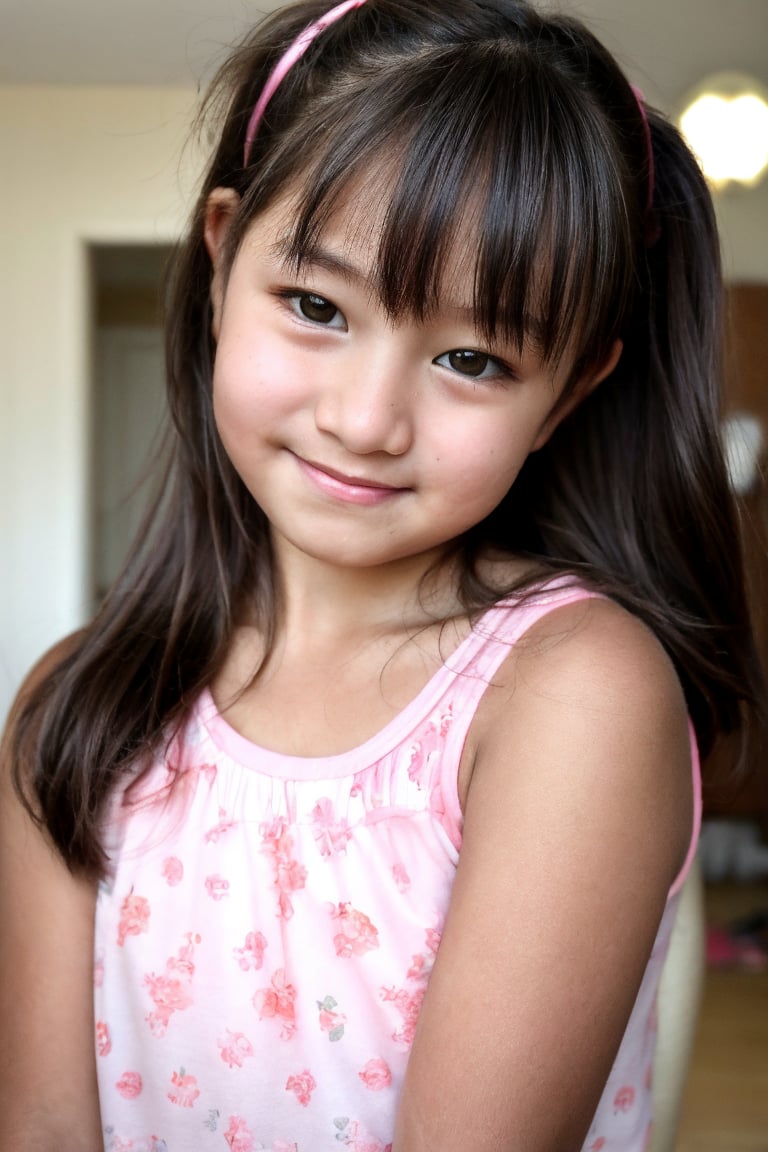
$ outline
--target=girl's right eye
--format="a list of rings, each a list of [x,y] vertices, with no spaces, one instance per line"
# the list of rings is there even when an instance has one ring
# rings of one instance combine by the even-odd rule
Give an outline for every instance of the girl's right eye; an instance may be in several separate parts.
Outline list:
[[[333,328],[346,328],[346,322],[344,316],[330,300],[315,293],[303,292],[288,292],[283,295],[298,318],[311,323]]]

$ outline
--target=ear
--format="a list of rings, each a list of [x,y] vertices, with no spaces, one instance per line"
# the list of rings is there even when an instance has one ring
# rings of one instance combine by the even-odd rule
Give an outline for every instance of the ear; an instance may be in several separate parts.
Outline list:
[[[540,430],[532,449],[534,451],[544,446],[560,423],[614,371],[623,351],[623,342],[618,338],[612,346],[609,355],[596,369],[582,377],[563,403],[555,405]]]
[[[227,241],[231,225],[239,205],[240,197],[232,188],[217,187],[210,194],[206,203],[204,221],[204,241],[212,265],[213,273],[211,282],[212,332],[214,339],[218,341],[224,300],[226,275],[225,258]]]

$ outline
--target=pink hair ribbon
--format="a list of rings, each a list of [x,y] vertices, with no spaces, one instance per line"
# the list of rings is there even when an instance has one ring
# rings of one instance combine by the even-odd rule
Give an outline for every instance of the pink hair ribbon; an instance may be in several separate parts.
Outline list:
[[[647,188],[645,212],[646,245],[650,247],[658,240],[660,232],[659,224],[652,219],[655,181],[655,167],[651,133],[643,91],[634,85],[630,86],[635,97],[642,120],[646,145],[648,169]]]
[[[300,60],[316,37],[351,10],[362,6],[367,0],[344,0],[324,15],[308,25],[293,42],[275,66],[268,78],[250,117],[245,135],[244,156],[244,166],[248,165],[251,149],[257,134],[259,124],[266,108],[275,91],[291,68]]]

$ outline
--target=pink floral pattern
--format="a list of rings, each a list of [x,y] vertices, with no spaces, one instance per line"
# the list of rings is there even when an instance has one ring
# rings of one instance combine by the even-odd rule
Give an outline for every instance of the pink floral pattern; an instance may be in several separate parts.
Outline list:
[[[630,1085],[625,1085],[619,1089],[614,1098],[614,1109],[618,1112],[628,1112],[634,1104],[635,1100],[635,1089]]]
[[[220,807],[218,811],[219,818],[216,824],[205,833],[204,838],[204,843],[217,843],[221,837],[236,827],[236,821],[229,817],[225,809]]]
[[[334,1119],[334,1124],[337,1129],[336,1139],[343,1147],[348,1148],[355,1152],[391,1152],[392,1147],[391,1143],[385,1143],[370,1136],[360,1122],[346,1118]]]
[[[360,1079],[369,1090],[379,1091],[390,1086],[392,1082],[391,1071],[386,1061],[380,1057],[369,1060],[364,1067],[358,1074]]]
[[[253,1004],[261,1020],[272,1018],[279,1019],[281,1023],[280,1037],[287,1040],[292,1038],[296,1031],[295,1005],[297,996],[296,988],[288,982],[285,971],[279,968],[273,975],[270,987],[258,990],[253,998]]]
[[[290,919],[295,914],[290,894],[305,888],[307,869],[293,858],[293,838],[288,831],[288,826],[284,820],[280,819],[262,827],[263,851],[272,859],[273,881],[278,896],[278,915],[284,920]]]
[[[165,972],[158,975],[150,973],[143,978],[154,1006],[145,1018],[154,1036],[161,1037],[165,1035],[172,1015],[176,1012],[185,1010],[193,1003],[192,984],[195,969],[193,961],[195,945],[200,943],[201,938],[198,934],[186,933],[186,942],[174,957],[167,959]]]
[[[253,1136],[246,1121],[238,1115],[232,1115],[229,1119],[229,1123],[224,1137],[232,1152],[253,1152],[255,1146]]]
[[[263,966],[264,954],[268,942],[261,932],[252,931],[246,935],[244,947],[233,949],[240,968],[246,971],[253,969],[259,969]]]
[[[425,934],[425,952],[414,954],[412,958],[412,963],[407,973],[407,977],[410,981],[426,978],[432,970],[440,940],[440,933],[437,929],[429,928]]]
[[[186,1073],[184,1069],[174,1071],[171,1077],[172,1088],[168,1091],[167,1096],[172,1103],[184,1108],[192,1108],[200,1095],[196,1077]]]
[[[177,856],[169,856],[164,859],[162,866],[162,874],[169,887],[176,887],[182,882],[184,874],[184,869],[182,861]]]
[[[115,1086],[118,1092],[124,1099],[129,1100],[137,1098],[141,1093],[143,1086],[142,1078],[138,1072],[130,1071],[126,1071],[117,1082]]]
[[[452,705],[435,720],[431,720],[419,739],[415,740],[410,748],[410,758],[408,768],[408,777],[420,787],[424,787],[427,778],[430,759],[439,754],[443,747],[452,722]]]
[[[125,898],[121,907],[120,917],[118,925],[117,942],[119,946],[123,946],[128,936],[147,932],[150,915],[150,907],[149,902],[145,897],[136,895],[131,891]]]
[[[323,798],[314,807],[311,818],[314,825],[314,837],[322,857],[329,857],[336,853],[344,852],[351,835],[346,819],[336,819],[331,799]]]
[[[249,1039],[241,1032],[233,1032],[227,1029],[224,1038],[220,1038],[217,1042],[222,1060],[230,1067],[242,1067],[245,1060],[254,1056],[254,1049]]]
[[[100,1020],[96,1022],[96,1036],[97,1052],[99,1056],[103,1057],[108,1055],[112,1049],[112,1045],[109,1028],[105,1022]]]
[[[401,1020],[400,1026],[393,1029],[391,1036],[394,1041],[409,1048],[413,1040],[419,1013],[426,989],[422,987],[412,990],[392,987],[381,989],[380,995],[382,1000],[393,1004]]]
[[[309,1106],[311,1099],[311,1094],[317,1086],[315,1079],[307,1069],[297,1075],[290,1076],[286,1084],[286,1091],[292,1091],[296,1096],[298,1103],[305,1108]]]
[[[225,898],[229,892],[230,884],[227,879],[217,874],[206,876],[205,883],[205,887],[208,894],[214,901],[219,901]]]
[[[432,926],[424,931],[424,951],[412,955],[411,965],[407,971],[405,984],[399,987],[380,988],[380,997],[386,1003],[392,1004],[400,1020],[399,1026],[394,1026],[390,1036],[395,1042],[408,1048],[412,1043],[421,1006],[425,995],[428,978],[434,963],[441,936],[440,928]]]
[[[331,917],[339,922],[339,927],[334,937],[334,947],[338,956],[347,957],[360,956],[379,947],[378,931],[367,915],[355,909],[348,903],[344,902],[336,906]]]

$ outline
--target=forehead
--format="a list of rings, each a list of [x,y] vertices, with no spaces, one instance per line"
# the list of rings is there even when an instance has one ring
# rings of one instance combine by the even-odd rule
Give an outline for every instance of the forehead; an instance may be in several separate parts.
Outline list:
[[[287,261],[300,264],[328,264],[331,270],[348,279],[365,280],[374,294],[387,304],[386,285],[382,276],[382,249],[385,243],[393,207],[389,189],[372,186],[367,182],[356,182],[338,198],[322,224],[310,237],[302,238],[296,235],[296,218],[300,211],[298,197],[294,197],[279,211],[273,222],[275,253]],[[477,276],[478,222],[470,208],[446,229],[447,235],[442,238],[439,266],[424,275],[435,280],[434,306],[475,312],[474,287]]]
[[[473,188],[440,221],[440,228],[428,234],[420,219],[411,219],[411,228],[403,228],[397,169],[380,165],[347,181],[334,195],[308,211],[312,188],[296,183],[275,203],[258,215],[249,227],[249,237],[265,247],[272,258],[295,270],[320,267],[367,290],[394,320],[406,315],[425,320],[437,313],[450,313],[490,337],[498,336],[542,350],[545,328],[535,302],[548,276],[547,261],[529,277],[524,289],[525,306],[516,310],[514,322],[489,325],[487,298],[497,299],[497,286],[484,284],[482,267],[484,195]]]

